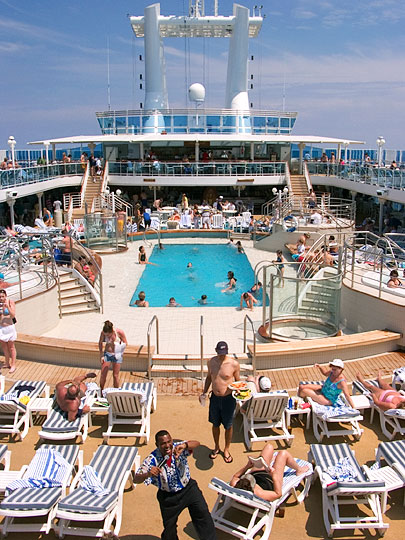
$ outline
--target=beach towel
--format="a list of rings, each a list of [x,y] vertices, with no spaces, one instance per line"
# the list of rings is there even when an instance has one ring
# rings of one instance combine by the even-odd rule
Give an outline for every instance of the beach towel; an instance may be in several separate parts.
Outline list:
[[[105,489],[99,478],[97,471],[90,465],[86,465],[83,469],[82,474],[79,481],[80,485],[83,489],[92,493],[98,496],[104,496],[110,493],[109,490]]]

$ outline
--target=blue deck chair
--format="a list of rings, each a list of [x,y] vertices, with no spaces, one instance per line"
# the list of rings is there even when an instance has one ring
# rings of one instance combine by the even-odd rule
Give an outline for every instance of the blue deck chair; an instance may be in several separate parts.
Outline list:
[[[0,516],[6,516],[0,526],[1,536],[5,536],[10,532],[40,532],[49,533],[53,521],[58,500],[66,494],[66,488],[72,476],[75,464],[81,465],[82,461],[82,453],[77,445],[66,445],[62,446],[48,445],[42,445],[41,449],[51,449],[60,453],[67,462],[69,466],[64,472],[64,476],[59,487],[46,487],[42,488],[26,487],[22,487],[15,490],[0,503]],[[26,478],[29,473],[29,466],[22,478]],[[43,517],[39,521],[38,517]]]
[[[102,495],[98,495],[81,487],[79,474],[75,479],[67,496],[60,501],[56,510],[57,521],[54,526],[55,532],[62,538],[65,534],[82,536],[101,537],[110,532],[115,519],[114,533],[119,534],[122,518],[124,488],[129,478],[132,487],[133,485],[131,471],[136,471],[140,464],[140,459],[137,448],[124,446],[103,446],[98,447],[91,460],[90,465],[96,473],[103,487],[109,493]],[[102,522],[102,526],[97,528],[78,525],[78,522]],[[74,526],[70,526],[71,521],[75,522]]]

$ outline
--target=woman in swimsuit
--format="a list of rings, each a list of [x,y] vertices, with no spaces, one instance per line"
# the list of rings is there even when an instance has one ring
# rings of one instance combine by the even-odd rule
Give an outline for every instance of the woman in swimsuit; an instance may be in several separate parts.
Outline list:
[[[119,388],[119,377],[120,367],[123,360],[123,350],[127,344],[127,339],[124,332],[118,328],[114,330],[113,323],[109,321],[105,321],[99,340],[99,350],[101,358],[101,364],[100,387],[103,391],[110,365],[113,367],[113,383],[115,388]],[[114,343],[119,339],[119,344]]]
[[[387,283],[387,287],[392,288],[404,287],[403,286],[403,285],[401,281],[400,281],[398,277],[399,275],[397,270],[392,270],[390,273],[390,278],[388,282]]]
[[[246,465],[232,476],[230,486],[250,491],[255,495],[267,501],[273,501],[281,497],[284,471],[285,467],[289,467],[295,471],[297,476],[304,474],[308,470],[308,466],[300,467],[292,456],[288,451],[284,450],[279,451],[273,462],[274,447],[270,444],[267,444],[262,451],[260,458],[254,459],[249,457]]]
[[[371,397],[376,405],[383,410],[396,409],[405,408],[405,395],[404,395],[397,391],[390,385],[382,380],[381,372],[379,370],[377,380],[379,387],[377,387],[369,383],[358,373],[357,376],[358,380],[371,392]]]
[[[323,385],[317,384],[300,384],[299,386],[298,395],[303,398],[309,397],[319,404],[329,406],[335,406],[339,396],[343,393],[349,403],[350,407],[355,408],[349,392],[348,386],[346,381],[342,374],[344,367],[343,361],[339,359],[334,359],[329,364],[329,368],[318,364],[313,365],[320,370],[323,375],[327,377]]]
[[[9,369],[10,374],[16,370],[16,351],[14,343],[17,338],[15,326],[16,319],[15,318],[16,310],[14,301],[7,298],[7,293],[4,288],[0,290],[0,343],[2,347],[5,360],[5,367]]]
[[[236,283],[237,279],[234,277],[234,273],[231,271],[229,271],[227,275],[227,277],[229,281],[226,288],[221,290],[221,292],[224,292],[229,291],[236,288]]]

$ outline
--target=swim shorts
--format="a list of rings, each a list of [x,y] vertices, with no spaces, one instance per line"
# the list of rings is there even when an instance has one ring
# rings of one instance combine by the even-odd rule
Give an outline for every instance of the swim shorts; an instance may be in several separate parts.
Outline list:
[[[120,364],[122,363],[123,359],[122,355],[116,355],[112,353],[105,352],[104,355],[104,361],[107,362],[115,363]]]
[[[14,324],[10,325],[2,326],[0,326],[0,341],[7,342],[15,341],[17,338],[17,333]]]
[[[213,424],[215,427],[219,427],[222,424],[226,430],[232,427],[234,414],[236,405],[236,401],[231,394],[224,396],[216,396],[213,392],[210,397],[209,414],[209,422]]]

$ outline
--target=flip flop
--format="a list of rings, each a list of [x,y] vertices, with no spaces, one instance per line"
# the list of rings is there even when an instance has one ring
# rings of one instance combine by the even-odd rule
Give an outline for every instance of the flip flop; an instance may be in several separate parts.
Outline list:
[[[217,457],[220,453],[220,450],[214,450],[209,454],[209,458],[213,460],[217,458]]]
[[[16,367],[12,367],[9,371],[9,374],[11,374],[15,372],[16,371]]]
[[[224,453],[223,458],[225,462],[225,463],[229,464],[233,462],[233,458],[230,454],[227,456],[226,457]]]

